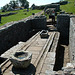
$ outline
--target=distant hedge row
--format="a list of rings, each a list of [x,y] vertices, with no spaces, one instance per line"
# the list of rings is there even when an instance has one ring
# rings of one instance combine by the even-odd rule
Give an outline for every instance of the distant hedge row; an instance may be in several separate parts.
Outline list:
[[[53,4],[57,4],[64,5],[68,3],[68,1],[62,1],[55,3],[51,3]]]
[[[35,5],[35,9],[43,10],[44,8],[44,10],[48,8],[56,8],[56,11],[59,11],[60,9],[60,4],[48,4],[48,5],[36,6]]]
[[[34,9],[37,9],[41,10],[49,8],[55,8],[57,10],[55,11],[60,11],[60,5],[64,5],[68,3],[68,1],[61,1],[59,2],[46,5],[39,6],[35,6]]]

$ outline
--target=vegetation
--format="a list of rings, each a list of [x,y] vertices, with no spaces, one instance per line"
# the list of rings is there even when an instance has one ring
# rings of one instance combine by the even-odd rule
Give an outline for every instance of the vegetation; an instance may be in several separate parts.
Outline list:
[[[68,4],[64,5],[62,5],[61,4],[60,9],[69,13],[71,13],[75,14],[75,1],[73,0],[65,0],[68,1]]]
[[[17,14],[12,15],[4,17],[1,17],[1,21],[0,26],[5,24],[5,23],[13,21],[17,21],[27,17],[31,15],[33,14],[31,13],[36,13],[42,11],[40,10],[29,10],[29,2],[26,0],[10,0],[10,2],[2,7],[0,11],[0,14],[9,14],[10,13],[11,14],[13,12],[17,12]],[[1,11],[2,9],[2,13]],[[20,10],[21,9],[23,10]]]
[[[28,13],[27,10],[23,9],[24,10],[17,10],[18,13],[17,14],[5,17],[2,17],[1,23],[0,26],[5,24],[6,23],[13,21],[17,21],[27,17],[31,15],[33,14],[31,13],[37,13],[41,11],[42,10],[30,10]],[[15,12],[17,11],[12,11]],[[9,13],[8,11],[7,13]]]
[[[35,9],[35,4],[32,4],[31,8],[33,9],[31,10]]]
[[[29,2],[26,0],[17,0],[20,2],[21,6],[25,8],[29,8]]]
[[[29,8],[29,2],[26,0],[18,0],[14,1],[16,0],[11,0],[9,3],[9,4],[4,5],[2,8],[2,10],[3,12],[8,11],[14,10],[16,8],[20,7]]]
[[[0,14],[4,14],[12,12],[19,12],[17,14],[5,17],[2,17],[1,23],[0,26],[5,24],[5,23],[13,21],[17,21],[27,17],[31,15],[33,14],[31,13],[36,13],[42,11],[40,10],[30,10],[28,13],[26,9],[22,9],[24,10],[19,10],[13,11],[1,12],[0,10]],[[9,4],[12,8],[16,9],[14,8],[20,6],[18,5],[25,7],[23,8],[27,8],[27,10],[29,6],[29,2],[26,0],[15,0],[17,1],[12,0],[11,2],[10,0],[10,3],[4,6],[3,9],[5,9],[9,7]],[[69,2],[68,3],[68,4],[63,5],[62,3],[60,6],[60,8],[61,10],[66,12],[75,14],[75,1],[73,0],[64,0]],[[35,5],[34,3],[31,7],[34,9]],[[44,5],[45,6],[40,6],[40,8],[44,8],[46,6]],[[49,17],[47,16],[46,14],[47,18]],[[58,3],[60,3],[59,1]]]

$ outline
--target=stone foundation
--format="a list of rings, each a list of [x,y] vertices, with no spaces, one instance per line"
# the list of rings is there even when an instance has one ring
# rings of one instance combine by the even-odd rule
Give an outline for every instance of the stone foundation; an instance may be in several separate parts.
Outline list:
[[[60,32],[61,38],[65,39],[69,39],[69,31],[70,19],[70,15],[66,14],[59,14],[61,15],[57,15],[57,25],[56,26],[58,31]]]
[[[46,16],[39,16],[41,17],[36,17],[31,20],[32,25],[32,29],[47,29],[46,22]]]
[[[40,26],[42,28],[46,27],[46,19],[43,19],[43,20],[37,21],[37,23],[36,22],[34,27],[34,31],[33,31],[33,27],[32,27],[34,24],[35,21],[34,20],[33,16],[32,17],[28,17],[28,19],[24,19],[24,20],[19,21],[18,22],[16,21],[16,22],[10,23],[9,25],[7,24],[6,27],[5,26],[0,29],[0,54],[1,54],[13,46],[16,45],[19,41],[24,41],[24,42],[27,41],[31,36],[33,36],[36,32],[35,32],[35,27],[36,29],[39,29],[37,26],[39,26],[39,24],[40,24]],[[41,13],[39,13],[38,15],[35,15],[35,16],[41,15]],[[31,22],[31,18],[33,18]],[[44,25],[42,23],[44,23]],[[32,22],[33,21],[33,23]],[[39,19],[38,19],[39,20]],[[39,23],[40,22],[40,23]],[[37,28],[36,27],[37,27]],[[34,32],[34,33],[33,32]]]
[[[5,28],[0,30],[0,53],[4,53],[3,52],[11,47],[16,44],[20,41],[26,41],[27,40],[29,36],[29,32],[31,29],[30,25],[29,27],[30,23],[30,20],[28,20],[24,22],[17,22]]]

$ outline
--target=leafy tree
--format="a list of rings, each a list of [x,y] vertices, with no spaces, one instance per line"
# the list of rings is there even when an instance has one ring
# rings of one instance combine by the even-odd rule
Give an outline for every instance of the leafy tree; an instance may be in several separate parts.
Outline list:
[[[29,2],[27,0],[26,3],[24,7],[25,8],[27,8],[28,10],[29,6]]]
[[[33,9],[31,10],[35,9],[35,4],[32,4],[31,8]]]
[[[35,3],[34,5],[33,3],[31,7],[35,7]]]
[[[3,5],[2,10],[6,10],[6,7],[4,6]]]
[[[1,8],[3,9],[1,10],[7,10],[7,9],[9,6],[9,4],[7,4]]]
[[[6,4],[6,8],[10,7],[9,6],[9,4]]]
[[[11,1],[9,2],[11,3],[9,3],[12,8],[18,7],[17,6],[17,2],[13,0]]]
[[[19,1],[21,6],[25,8],[29,8],[29,2],[26,0],[17,0]]]
[[[26,0],[18,0],[14,1],[16,0],[11,0],[8,5],[7,3],[6,5],[2,7],[2,11],[3,9],[4,11],[9,9],[10,8],[15,9],[15,7],[18,7],[20,5],[23,7],[28,9],[29,7],[29,2]]]
[[[19,4],[18,0],[15,1],[17,8],[19,5]]]

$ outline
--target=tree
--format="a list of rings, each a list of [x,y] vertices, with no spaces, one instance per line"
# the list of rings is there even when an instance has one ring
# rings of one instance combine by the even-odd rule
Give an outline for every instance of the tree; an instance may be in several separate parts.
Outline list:
[[[29,6],[29,2],[27,0],[26,3],[24,7],[25,8],[27,8],[28,10]]]
[[[6,4],[6,8],[10,7],[9,6],[9,4]]]
[[[19,4],[18,0],[16,0],[16,2],[17,8],[19,5]]]
[[[11,10],[16,9],[14,8],[19,6],[19,5],[23,7],[28,9],[29,7],[29,2],[26,0],[18,0],[14,1],[16,0],[12,0],[9,2],[10,3],[6,5],[1,8],[1,9],[5,11],[11,9]]]
[[[16,6],[17,8],[18,4],[17,0],[15,1],[16,0],[11,0],[8,5],[7,3],[6,5],[2,7],[2,10],[6,11],[15,9]]]
[[[6,8],[9,8],[9,4],[6,4],[6,5],[2,7],[3,12],[4,11],[8,9]]]
[[[17,0],[19,1],[21,6],[25,8],[29,8],[29,2],[26,0]]]
[[[61,3],[63,0],[60,0]]]
[[[35,9],[35,4],[32,4],[31,8],[33,9],[31,10]]]
[[[11,1],[9,2],[11,3],[9,3],[12,8],[18,7],[17,6],[17,2],[13,0]]]
[[[6,10],[6,7],[4,5],[2,8],[2,11]]]

